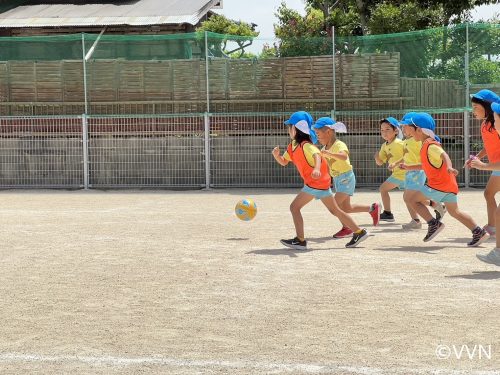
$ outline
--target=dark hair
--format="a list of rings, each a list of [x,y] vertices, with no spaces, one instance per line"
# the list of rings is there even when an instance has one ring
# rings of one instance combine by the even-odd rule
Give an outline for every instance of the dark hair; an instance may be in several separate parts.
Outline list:
[[[312,142],[310,135],[307,134],[303,132],[296,127],[295,126],[296,133],[294,139],[296,142],[300,144],[305,141]]]
[[[486,114],[486,118],[485,120],[487,124],[488,122],[488,131],[492,132],[495,130],[494,125],[494,115],[493,111],[491,107],[491,103],[480,99],[473,96],[471,100],[473,104],[474,103],[481,105],[485,110]]]

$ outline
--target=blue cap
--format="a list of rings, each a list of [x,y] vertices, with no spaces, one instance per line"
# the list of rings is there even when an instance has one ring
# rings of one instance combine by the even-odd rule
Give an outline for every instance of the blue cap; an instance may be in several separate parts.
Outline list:
[[[313,122],[313,118],[312,117],[308,112],[303,111],[299,111],[294,113],[293,113],[289,119],[284,122],[285,125],[294,125],[303,120],[307,122],[309,126],[312,126]]]
[[[436,126],[435,122],[433,118],[430,114],[422,112],[423,113],[408,113],[402,121],[402,125],[413,125],[424,130],[423,132],[432,138],[433,138],[439,142],[441,141],[439,137],[435,135],[434,131]]]
[[[409,125],[408,121],[412,116],[416,114],[416,112],[409,112],[405,114],[402,119],[399,123],[401,125]]]
[[[497,103],[492,103],[491,106],[492,110],[499,115],[500,115],[500,102],[495,102]]]
[[[500,97],[494,92],[490,90],[484,89],[474,94],[471,94],[471,98],[475,98],[489,103],[500,102]]]
[[[313,129],[320,129],[326,126],[330,126],[336,124],[336,121],[329,117],[322,117],[318,119],[313,126]]]
[[[389,123],[398,130],[400,128],[400,124],[398,120],[393,117],[388,117],[381,120],[380,123],[384,122],[388,122]]]

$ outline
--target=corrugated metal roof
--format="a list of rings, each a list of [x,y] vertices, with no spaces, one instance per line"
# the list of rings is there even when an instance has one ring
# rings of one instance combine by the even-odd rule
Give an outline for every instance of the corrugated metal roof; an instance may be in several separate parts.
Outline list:
[[[0,14],[0,28],[31,27],[91,26],[118,25],[142,25],[175,24],[187,23],[195,26],[218,1],[214,0],[133,0],[131,1],[115,1],[111,3],[71,4],[50,4],[22,5]]]

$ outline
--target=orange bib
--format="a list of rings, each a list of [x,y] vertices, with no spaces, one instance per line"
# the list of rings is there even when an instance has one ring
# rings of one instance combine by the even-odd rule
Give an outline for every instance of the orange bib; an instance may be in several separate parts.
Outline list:
[[[490,131],[488,129],[490,124],[484,121],[481,126],[481,134],[484,146],[490,163],[495,163],[500,161],[500,138],[496,130]]]
[[[441,147],[440,143],[434,140],[427,139],[429,140],[424,141],[420,153],[421,157],[422,167],[427,177],[427,181],[426,185],[433,189],[443,192],[448,193],[458,194],[458,187],[456,178],[452,173],[448,173],[446,163],[442,162],[441,166],[437,168],[433,166],[428,157],[428,150],[430,146],[434,144]]]
[[[313,179],[312,174],[314,167],[309,164],[306,158],[303,148],[304,144],[311,142],[304,141],[293,150],[292,144],[288,144],[287,152],[290,158],[295,165],[299,173],[304,180],[304,184],[311,188],[319,190],[328,190],[331,185],[331,179],[327,162],[321,156],[321,164],[320,169],[321,175],[319,179]]]

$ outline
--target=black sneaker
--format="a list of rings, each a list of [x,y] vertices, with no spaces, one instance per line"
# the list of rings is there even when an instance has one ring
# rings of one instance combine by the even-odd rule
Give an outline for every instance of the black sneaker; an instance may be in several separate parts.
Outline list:
[[[478,227],[472,232],[473,234],[472,241],[467,244],[468,247],[474,247],[478,246],[485,241],[490,237],[488,233],[487,233],[485,229]]]
[[[358,233],[354,232],[350,242],[345,245],[346,248],[350,248],[355,247],[361,242],[362,242],[368,238],[368,234],[366,229],[362,229],[360,233]]]
[[[306,240],[300,241],[296,236],[295,238],[287,240],[280,240],[280,241],[283,245],[292,249],[299,250],[307,250],[307,242]]]
[[[434,238],[444,229],[445,225],[439,221],[435,219],[432,219],[428,224],[428,230],[427,234],[422,241],[427,242]]]
[[[380,215],[380,221],[393,222],[395,221],[394,216],[391,212],[388,212],[384,210]]]

